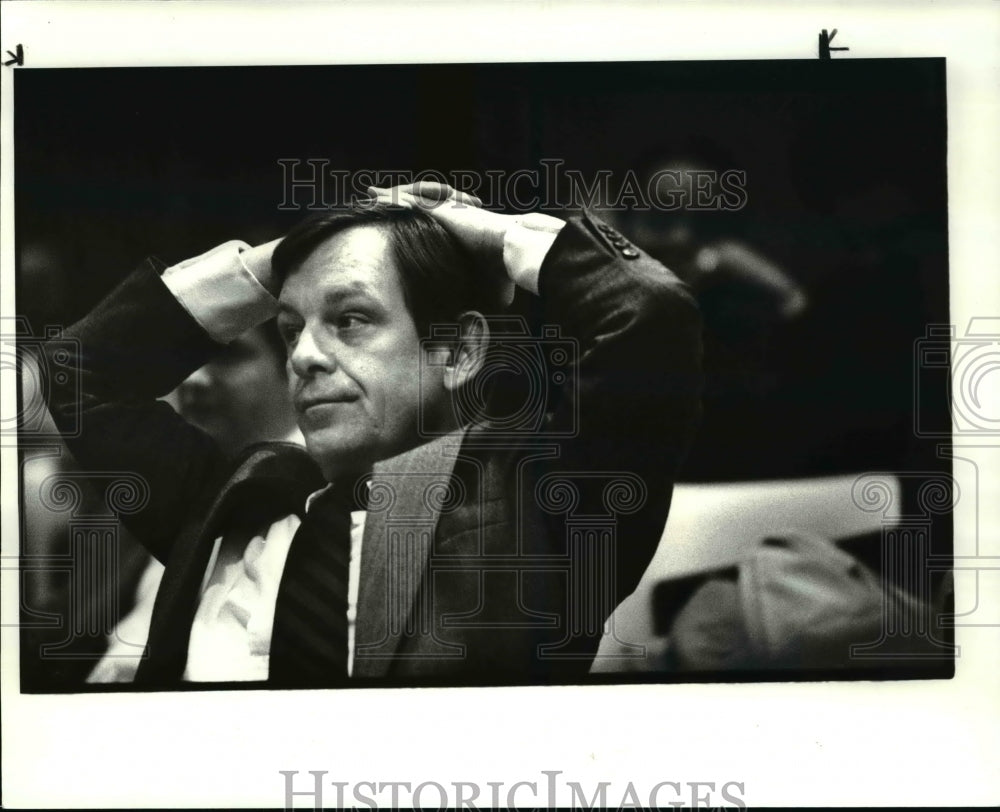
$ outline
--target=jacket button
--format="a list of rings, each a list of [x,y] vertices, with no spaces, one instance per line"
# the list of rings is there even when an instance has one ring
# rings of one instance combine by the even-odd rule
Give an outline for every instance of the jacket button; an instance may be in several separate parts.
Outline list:
[[[623,256],[629,259],[634,259],[639,257],[639,252],[633,248],[626,248],[621,251]]]

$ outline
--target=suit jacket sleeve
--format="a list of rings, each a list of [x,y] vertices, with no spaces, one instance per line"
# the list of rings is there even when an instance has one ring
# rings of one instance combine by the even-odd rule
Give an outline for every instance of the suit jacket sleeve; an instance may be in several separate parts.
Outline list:
[[[230,462],[207,435],[184,421],[168,404],[155,400],[167,394],[220,347],[175,299],[160,277],[160,269],[151,259],[125,280],[89,314],[62,334],[64,340],[49,342],[43,350],[47,354],[70,352],[70,359],[61,358],[60,368],[72,370],[65,376],[52,376],[47,391],[49,409],[69,448],[84,469],[98,471],[125,471],[139,474],[144,479],[148,494],[143,508],[124,519],[132,531],[160,561],[167,561],[171,543],[188,517],[204,511],[224,481]]]
[[[561,444],[560,458],[552,463],[561,470],[600,473],[628,472],[640,478],[646,487],[645,505],[635,513],[618,517],[617,602],[633,590],[656,549],[666,522],[674,478],[696,431],[701,412],[701,320],[697,305],[685,285],[675,275],[597,219],[587,214],[569,221],[556,238],[540,269],[539,293],[544,323],[559,325],[563,335],[575,338],[579,346],[575,378],[560,390],[548,416],[553,425],[573,438]],[[600,478],[581,477],[577,483],[585,504],[606,509]]]

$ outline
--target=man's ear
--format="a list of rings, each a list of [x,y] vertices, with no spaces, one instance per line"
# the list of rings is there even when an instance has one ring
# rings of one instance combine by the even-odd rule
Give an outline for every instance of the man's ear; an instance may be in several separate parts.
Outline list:
[[[477,311],[467,311],[458,316],[459,332],[460,336],[454,349],[450,351],[449,358],[444,371],[444,385],[450,391],[456,391],[475,376],[483,367],[490,336],[488,323],[484,315]]]

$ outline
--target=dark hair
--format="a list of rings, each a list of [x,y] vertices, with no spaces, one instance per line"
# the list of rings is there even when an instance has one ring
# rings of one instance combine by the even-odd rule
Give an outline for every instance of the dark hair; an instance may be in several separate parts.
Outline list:
[[[501,307],[488,292],[490,288],[479,278],[471,256],[437,221],[423,211],[372,203],[345,209],[322,212],[305,219],[290,230],[275,250],[272,260],[272,272],[281,284],[327,239],[351,227],[374,226],[386,228],[389,232],[391,249],[398,268],[405,301],[421,337],[427,337],[433,323],[452,323],[461,312],[474,309],[487,314],[498,311]]]

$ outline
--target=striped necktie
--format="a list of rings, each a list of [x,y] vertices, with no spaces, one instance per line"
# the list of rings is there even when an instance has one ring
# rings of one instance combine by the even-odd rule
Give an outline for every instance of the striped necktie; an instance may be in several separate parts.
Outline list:
[[[269,665],[269,682],[280,687],[326,687],[344,684],[347,679],[348,645],[348,627],[347,620],[351,517],[350,490],[331,487],[313,499],[303,520],[292,541],[279,586],[272,632]]]

